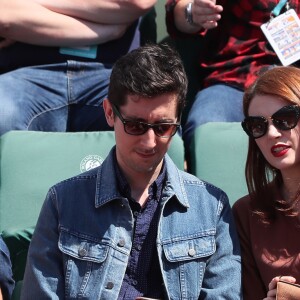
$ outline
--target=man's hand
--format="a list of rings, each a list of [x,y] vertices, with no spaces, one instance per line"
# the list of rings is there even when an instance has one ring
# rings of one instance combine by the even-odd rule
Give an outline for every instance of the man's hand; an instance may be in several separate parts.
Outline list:
[[[223,7],[220,5],[216,5],[216,0],[194,0],[191,11],[193,20],[193,24],[189,24],[186,20],[185,15],[185,9],[192,0],[182,0],[176,3],[174,10],[174,14],[175,24],[178,30],[185,33],[195,33],[203,29],[212,29],[218,26],[218,22],[221,18],[221,12],[223,11]]]
[[[290,276],[278,276],[274,278],[273,278],[269,284],[269,287],[268,285],[269,290],[267,294],[267,297],[262,300],[275,300],[276,298],[276,294],[277,284],[280,279],[291,283],[295,283],[296,281],[296,279],[294,277]]]
[[[220,5],[216,5],[216,0],[194,0],[193,6],[192,7],[192,11],[193,19],[194,23],[200,25],[202,28],[207,29],[211,29],[217,27],[218,23],[218,22],[221,18],[221,14],[219,14],[223,11],[223,7]]]

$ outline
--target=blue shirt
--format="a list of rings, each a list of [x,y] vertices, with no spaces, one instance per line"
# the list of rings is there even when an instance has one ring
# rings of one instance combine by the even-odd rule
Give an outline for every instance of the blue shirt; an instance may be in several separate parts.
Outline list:
[[[159,214],[160,210],[158,205],[163,189],[166,173],[165,163],[157,179],[153,182],[149,188],[149,196],[144,208],[131,197],[131,189],[124,175],[118,166],[115,158],[115,169],[119,188],[121,195],[129,199],[129,203],[134,217],[134,232],[131,251],[125,275],[118,299],[134,299],[140,296],[145,296],[158,299],[163,298],[163,281],[160,269],[156,246],[156,240]]]

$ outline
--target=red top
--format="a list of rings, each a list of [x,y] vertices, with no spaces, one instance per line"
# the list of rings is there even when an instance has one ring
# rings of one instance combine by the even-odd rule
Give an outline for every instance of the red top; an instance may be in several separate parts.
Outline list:
[[[233,211],[240,240],[242,259],[242,273],[244,300],[257,300],[266,297],[268,289],[268,285],[272,278],[282,275],[287,275],[295,277],[300,284],[300,244],[299,240],[300,234],[300,221],[295,221],[295,218],[285,216],[281,213],[277,213],[277,219],[269,225],[265,225],[260,222],[258,217],[251,212],[254,208],[248,195],[236,202],[233,206]],[[279,191],[277,193],[278,199],[280,199]]]
[[[199,64],[205,72],[204,86],[209,86],[215,83],[225,83],[243,90],[253,82],[262,68],[264,69],[271,65],[280,65],[281,63],[272,49],[261,30],[260,26],[265,22],[269,21],[271,12],[280,0],[249,0],[245,1],[237,0],[218,0],[216,3],[223,6],[222,17],[217,28],[198,33],[201,36],[200,43],[203,44],[202,50],[199,54]],[[189,36],[178,31],[174,23],[173,8],[178,0],[168,0],[166,5],[167,15],[167,26],[169,34],[174,38],[180,38]],[[300,8],[297,0],[289,0],[290,7],[300,14]]]

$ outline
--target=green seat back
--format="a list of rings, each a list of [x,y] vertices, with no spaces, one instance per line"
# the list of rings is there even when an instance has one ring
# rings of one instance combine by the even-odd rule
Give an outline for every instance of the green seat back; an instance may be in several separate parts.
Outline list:
[[[110,151],[115,142],[113,131],[103,132],[90,132],[68,133],[24,131],[11,131],[1,136],[0,141],[0,233],[4,230],[15,230],[28,228],[35,225],[40,210],[48,189],[54,184],[60,181],[85,171],[100,164]],[[184,168],[184,153],[182,139],[176,134],[168,152],[180,169]]]
[[[196,129],[191,146],[191,172],[201,179],[211,183],[224,190],[228,195],[231,205],[238,199],[248,193],[244,172],[248,146],[248,138],[241,127],[240,123],[220,122],[211,122],[200,126]]]
[[[23,283],[23,281],[17,281],[15,285],[15,288],[12,295],[11,300],[19,300],[21,297],[21,291]]]
[[[26,263],[29,245],[34,231],[34,227],[32,227],[22,230],[4,230],[1,235],[8,248],[10,252],[10,260],[11,258],[13,276],[15,281],[19,281],[23,279]]]

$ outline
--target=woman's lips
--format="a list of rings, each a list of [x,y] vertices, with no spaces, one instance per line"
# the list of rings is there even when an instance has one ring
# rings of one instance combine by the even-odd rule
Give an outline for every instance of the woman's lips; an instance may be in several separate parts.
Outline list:
[[[271,152],[274,157],[280,157],[286,154],[290,148],[289,146],[285,145],[276,145],[271,148]]]

